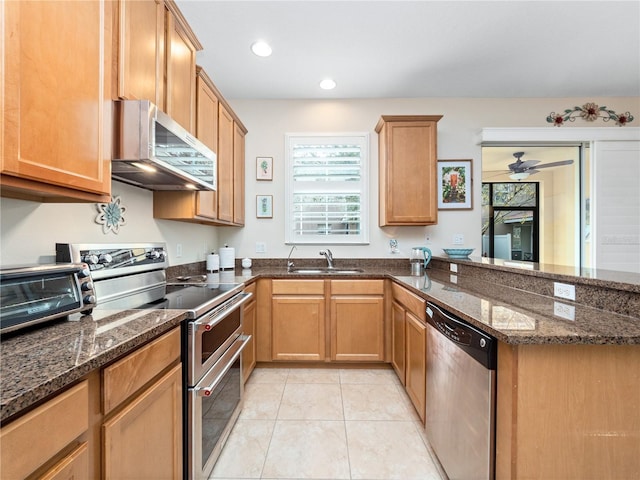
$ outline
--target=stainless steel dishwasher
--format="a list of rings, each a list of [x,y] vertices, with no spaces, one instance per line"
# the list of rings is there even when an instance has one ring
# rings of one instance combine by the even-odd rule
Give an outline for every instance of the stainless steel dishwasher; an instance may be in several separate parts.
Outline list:
[[[497,350],[496,339],[483,332],[461,319],[432,303],[427,301],[427,371],[426,394],[426,433],[432,448],[450,480],[475,480],[494,479],[495,473],[495,389]]]

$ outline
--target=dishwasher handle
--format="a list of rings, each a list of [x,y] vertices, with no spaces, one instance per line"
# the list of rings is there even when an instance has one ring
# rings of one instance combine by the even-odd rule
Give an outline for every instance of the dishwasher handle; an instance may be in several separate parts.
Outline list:
[[[495,370],[497,362],[497,340],[493,337],[436,305],[428,301],[426,311],[428,324],[448,339],[489,370]]]

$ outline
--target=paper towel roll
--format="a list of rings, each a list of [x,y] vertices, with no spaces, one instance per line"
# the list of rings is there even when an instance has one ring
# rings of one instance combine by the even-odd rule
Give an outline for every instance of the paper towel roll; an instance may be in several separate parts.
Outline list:
[[[231,247],[224,247],[219,249],[220,263],[220,270],[232,269],[236,268],[235,267],[235,248]]]
[[[206,268],[207,272],[217,272],[220,268],[220,258],[218,254],[209,254],[208,256],[207,254],[206,264]]]

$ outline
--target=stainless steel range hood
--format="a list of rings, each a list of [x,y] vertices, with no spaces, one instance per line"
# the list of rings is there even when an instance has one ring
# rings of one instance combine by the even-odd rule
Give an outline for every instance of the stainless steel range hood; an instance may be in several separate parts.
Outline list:
[[[151,190],[216,190],[216,154],[153,104],[145,100],[119,100],[114,102],[115,134],[114,155],[112,161],[112,178],[136,186]]]

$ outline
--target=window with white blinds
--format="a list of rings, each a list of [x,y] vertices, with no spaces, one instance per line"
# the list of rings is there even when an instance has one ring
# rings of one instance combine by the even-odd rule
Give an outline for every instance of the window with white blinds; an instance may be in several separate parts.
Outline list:
[[[318,244],[368,243],[368,191],[368,132],[355,134],[287,134],[287,185],[286,242],[296,244],[305,243]]]

